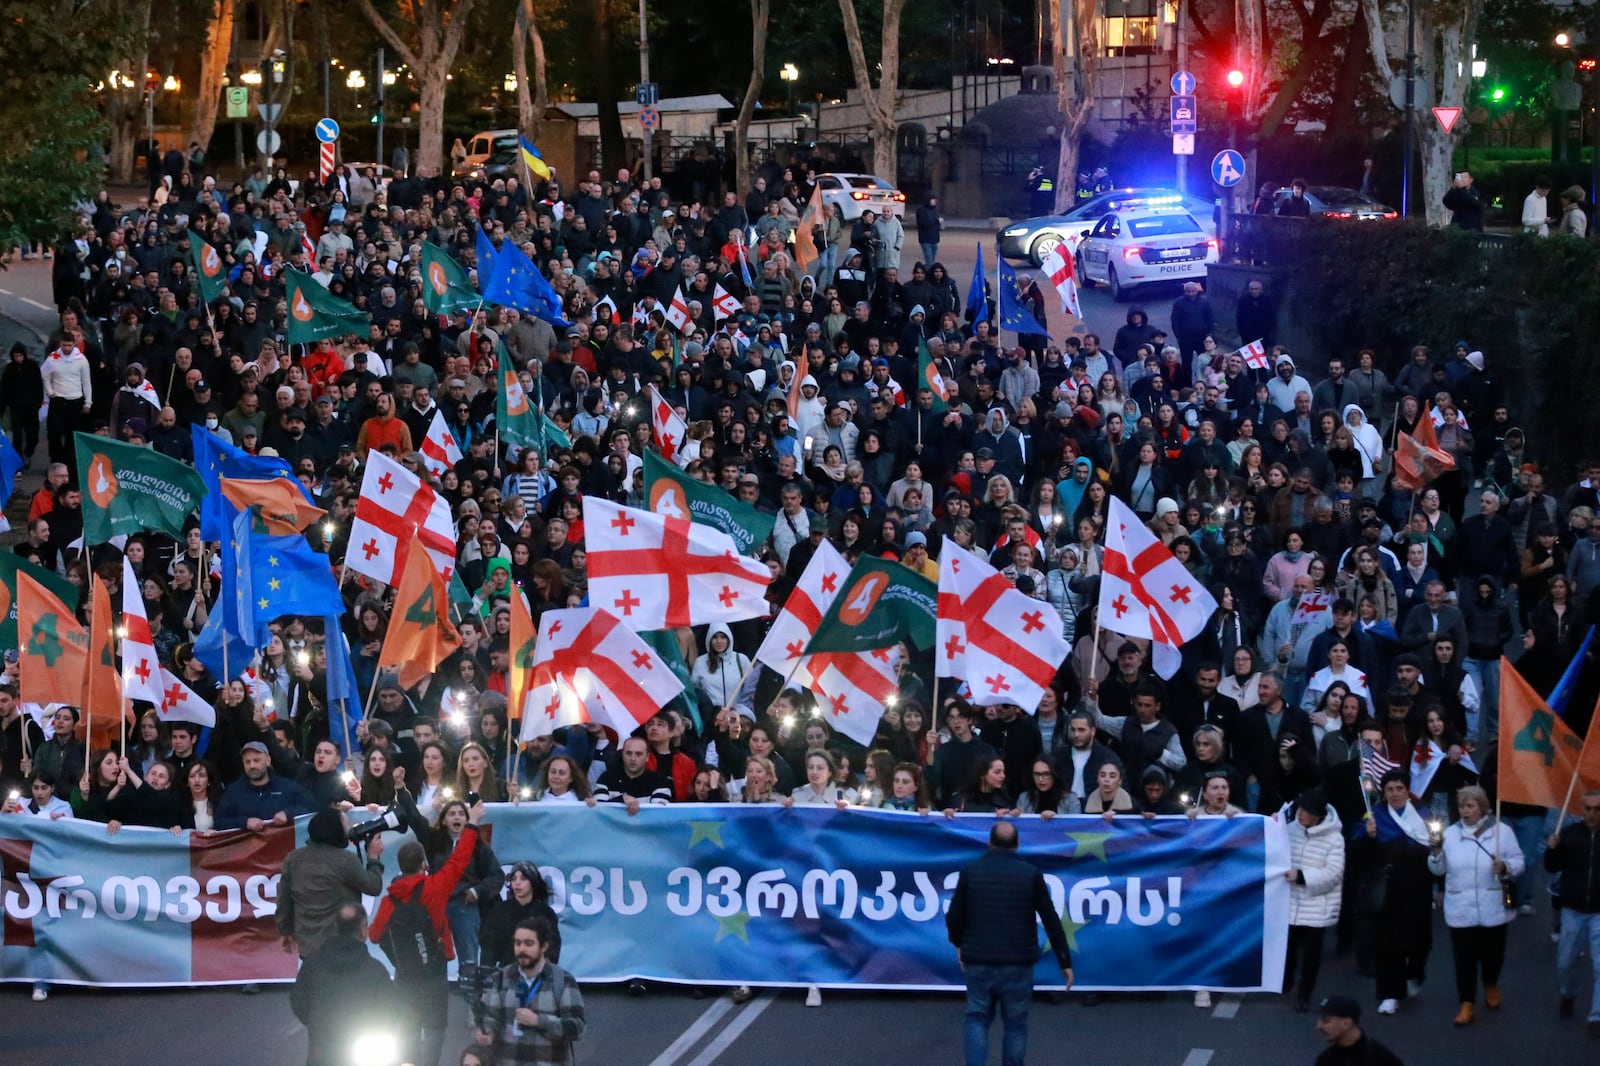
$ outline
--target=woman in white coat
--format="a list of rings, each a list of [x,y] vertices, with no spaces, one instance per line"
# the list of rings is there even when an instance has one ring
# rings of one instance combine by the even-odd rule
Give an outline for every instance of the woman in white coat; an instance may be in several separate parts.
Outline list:
[[[1307,1013],[1320,968],[1325,930],[1336,925],[1340,917],[1345,858],[1343,830],[1338,814],[1317,789],[1304,793],[1288,810],[1287,832],[1290,846],[1290,868],[1285,875],[1290,884],[1290,921],[1283,990],[1285,995],[1295,992],[1295,1011]]]
[[[696,686],[709,703],[720,710],[732,707],[736,701],[741,678],[750,664],[749,658],[733,650],[731,632],[725,623],[713,623],[708,630],[706,640],[706,652],[695,661],[691,674]]]
[[[1445,877],[1444,917],[1450,930],[1459,1003],[1454,1025],[1465,1026],[1473,1021],[1478,977],[1481,971],[1486,1007],[1494,1010],[1502,1004],[1498,982],[1506,951],[1506,927],[1515,913],[1505,906],[1501,878],[1520,876],[1526,862],[1513,832],[1493,817],[1484,789],[1467,785],[1456,792],[1460,820],[1441,831],[1433,831],[1428,866],[1433,875]]]

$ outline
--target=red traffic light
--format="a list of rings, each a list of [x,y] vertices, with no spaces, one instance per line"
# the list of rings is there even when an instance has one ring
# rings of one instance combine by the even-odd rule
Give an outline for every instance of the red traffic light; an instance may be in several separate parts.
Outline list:
[[[1245,79],[1245,75],[1242,70],[1235,68],[1228,72],[1226,79],[1230,87],[1235,88],[1241,87],[1244,83]]]
[[[1593,72],[1600,64],[1595,57],[1581,57],[1577,62],[1576,67],[1578,71]]]

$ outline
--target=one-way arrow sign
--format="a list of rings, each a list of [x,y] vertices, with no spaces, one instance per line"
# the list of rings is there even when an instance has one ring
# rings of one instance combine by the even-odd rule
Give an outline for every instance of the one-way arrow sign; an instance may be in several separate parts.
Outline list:
[[[1452,107],[1436,106],[1431,109],[1433,114],[1445,134],[1450,134],[1463,109],[1459,107]]]

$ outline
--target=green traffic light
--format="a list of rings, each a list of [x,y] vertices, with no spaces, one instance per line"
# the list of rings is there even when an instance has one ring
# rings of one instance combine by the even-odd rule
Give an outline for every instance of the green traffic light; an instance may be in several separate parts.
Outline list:
[[[1491,100],[1494,102],[1502,102],[1506,96],[1506,89],[1502,87],[1495,87],[1491,93]]]

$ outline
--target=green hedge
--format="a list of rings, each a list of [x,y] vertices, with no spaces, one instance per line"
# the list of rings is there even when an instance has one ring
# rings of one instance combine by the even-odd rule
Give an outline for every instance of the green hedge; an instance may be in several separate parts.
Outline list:
[[[1425,342],[1437,358],[1446,356],[1459,338],[1486,352],[1491,372],[1504,389],[1514,420],[1527,430],[1536,455],[1563,465],[1600,452],[1600,364],[1595,337],[1600,319],[1600,243],[1577,239],[1516,236],[1488,239],[1456,229],[1436,230],[1414,221],[1356,224],[1313,220],[1293,246],[1275,248],[1271,263],[1284,269],[1286,315],[1302,333],[1314,339],[1320,357],[1336,354],[1350,357],[1362,347],[1373,347],[1391,374],[1403,364],[1412,345]]]

